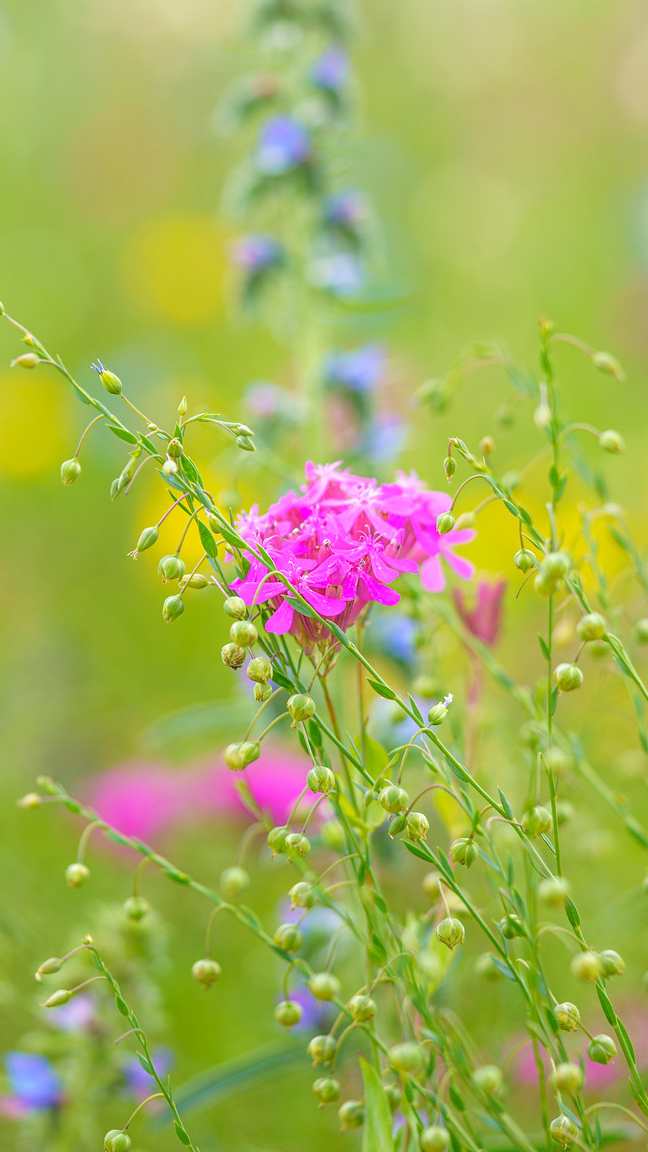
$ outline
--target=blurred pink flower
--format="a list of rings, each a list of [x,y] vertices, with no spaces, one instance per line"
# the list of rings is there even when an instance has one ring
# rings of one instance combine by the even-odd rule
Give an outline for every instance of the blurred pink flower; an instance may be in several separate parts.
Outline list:
[[[128,763],[100,774],[91,780],[86,792],[88,803],[104,819],[125,834],[146,840],[155,838],[161,831],[172,826],[204,819],[232,818],[243,817],[247,810],[235,786],[238,780],[245,782],[258,806],[269,813],[275,823],[284,823],[303,787],[310,763],[305,757],[285,752],[277,744],[265,747],[258,761],[248,767],[243,775],[231,772],[222,762],[191,770],[174,771],[152,763],[140,762]]]
[[[476,582],[473,605],[470,609],[463,589],[453,588],[452,593],[456,608],[459,615],[469,632],[488,647],[493,647],[498,639],[502,621],[503,598],[507,582],[501,579],[494,582],[480,577]]]

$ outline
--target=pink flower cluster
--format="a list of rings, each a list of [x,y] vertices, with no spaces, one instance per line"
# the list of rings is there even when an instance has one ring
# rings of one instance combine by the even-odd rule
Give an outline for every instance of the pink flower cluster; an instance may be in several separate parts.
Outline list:
[[[451,497],[446,493],[427,490],[415,474],[398,473],[394,483],[379,484],[375,479],[358,477],[340,468],[341,461],[324,465],[306,464],[306,482],[297,493],[289,491],[260,516],[257,505],[237,519],[237,529],[250,544],[263,544],[276,567],[321,616],[334,619],[343,630],[353,623],[368,603],[395,605],[401,596],[390,586],[402,572],[418,573],[424,588],[435,593],[445,586],[441,558],[462,578],[469,579],[474,568],[467,560],[454,554],[453,548],[474,538],[473,530],[454,530],[442,535],[436,529],[437,518],[450,509]],[[235,580],[231,588],[248,605],[269,604],[274,610],[266,623],[266,631],[282,634],[290,632],[304,643],[315,643],[328,637],[317,621],[300,613],[284,583],[271,577],[262,562],[254,560],[244,578]]]

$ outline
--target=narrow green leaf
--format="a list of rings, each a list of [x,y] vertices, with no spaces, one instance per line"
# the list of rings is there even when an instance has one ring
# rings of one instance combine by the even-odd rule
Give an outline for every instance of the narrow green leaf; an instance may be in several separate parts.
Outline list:
[[[506,815],[510,819],[514,819],[514,812],[512,807],[508,799],[500,787],[498,790],[501,803]]]
[[[215,559],[217,558],[217,545],[212,534],[206,525],[202,521],[197,520],[199,534],[204,549],[208,557]]]
[[[375,1070],[364,1058],[360,1056],[360,1062],[364,1084],[365,1114],[365,1121],[363,1132],[362,1152],[393,1152],[394,1148],[392,1132],[392,1118],[385,1091],[381,1078]]]
[[[138,437],[129,431],[113,425],[106,425],[115,436],[129,444],[138,444]]]
[[[176,1121],[174,1125],[175,1132],[178,1139],[184,1146],[189,1146],[191,1142],[190,1138],[182,1126]]]
[[[544,657],[547,662],[551,660],[549,649],[545,641],[542,636],[538,635],[538,642]]]
[[[596,990],[603,1012],[609,1024],[614,1027],[617,1025],[617,1017],[612,1005],[605,991],[597,984],[596,986]]]

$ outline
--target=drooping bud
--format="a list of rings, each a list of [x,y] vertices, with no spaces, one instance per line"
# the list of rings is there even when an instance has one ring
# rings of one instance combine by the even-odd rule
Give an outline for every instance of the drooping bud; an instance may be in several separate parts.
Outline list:
[[[18,366],[27,369],[32,369],[36,368],[40,361],[40,357],[35,353],[31,352],[32,353],[25,353],[11,361],[11,367],[15,367]]]
[[[249,436],[241,435],[243,436],[237,436],[235,440],[236,446],[240,449],[252,452],[256,450],[256,446],[253,439]]]
[[[310,769],[306,778],[307,785],[312,792],[327,794],[334,788],[336,783],[335,776],[332,770],[326,766],[322,765],[318,765]]]
[[[293,907],[299,907],[305,909],[311,908],[315,904],[317,897],[316,891],[312,884],[306,881],[300,881],[290,889],[289,894],[291,901]]]
[[[302,1013],[302,1009],[298,1002],[287,1000],[279,1002],[275,1009],[274,1016],[278,1023],[287,1028],[293,1027],[301,1021]]]
[[[133,895],[124,902],[123,908],[124,912],[128,919],[134,922],[140,922],[150,910],[150,905],[148,901],[141,896]]]
[[[388,830],[388,834],[392,839],[400,835],[406,831],[408,824],[407,818],[402,815],[396,815],[391,818]]]
[[[316,710],[315,701],[307,694],[300,693],[291,696],[287,701],[286,706],[293,723],[303,722],[311,718],[314,714]]]
[[[238,620],[242,620],[246,618],[248,609],[241,597],[237,596],[230,596],[224,601],[223,608],[226,614],[232,618]]]
[[[571,570],[572,564],[571,558],[565,553],[559,551],[550,553],[544,557],[540,564],[540,574],[547,582],[554,583],[558,581]]]
[[[285,952],[297,952],[303,943],[303,936],[300,930],[293,924],[282,924],[276,930],[273,937],[274,943]]]
[[[321,1104],[333,1103],[339,1099],[341,1088],[339,1081],[331,1077],[324,1077],[315,1080],[312,1087],[314,1094]]]
[[[89,869],[83,864],[78,862],[72,864],[67,867],[65,875],[68,886],[73,889],[77,889],[84,885],[90,875]]]
[[[256,703],[263,703],[271,697],[273,693],[273,688],[271,684],[265,683],[254,683],[253,696]]]
[[[500,1088],[502,1081],[502,1073],[499,1067],[495,1065],[485,1065],[474,1070],[472,1077],[474,1084],[488,1095],[493,1095]]]
[[[524,925],[521,919],[517,915],[510,914],[504,916],[499,922],[500,931],[503,937],[508,940],[525,935]]]
[[[50,1009],[60,1007],[68,1003],[71,999],[73,994],[72,991],[65,989],[59,989],[49,996],[42,1006],[42,1007]]]
[[[176,462],[169,458],[164,461],[161,469],[162,473],[166,476],[172,476],[178,473],[178,466]]]
[[[526,549],[519,549],[514,556],[514,563],[517,569],[525,573],[526,573],[536,566],[536,559],[534,553]]]
[[[81,464],[77,458],[73,458],[63,462],[60,471],[61,482],[64,486],[68,486],[75,482],[78,477],[81,473]]]
[[[340,1121],[342,1131],[358,1129],[364,1124],[365,1116],[365,1109],[362,1101],[352,1100],[348,1100],[342,1105],[338,1111],[338,1117]]]
[[[551,1078],[552,1083],[555,1089],[560,1092],[566,1092],[573,1095],[582,1089],[584,1081],[584,1076],[580,1066],[569,1062],[564,1062],[558,1064],[555,1068]]]
[[[186,570],[184,561],[176,554],[172,554],[162,557],[158,566],[158,573],[162,575],[163,582],[168,582],[178,580],[184,575]]]
[[[250,877],[248,872],[240,866],[232,866],[223,870],[220,875],[219,884],[220,890],[225,898],[229,900],[233,899],[248,887],[250,883]]]
[[[459,837],[450,844],[450,852],[453,862],[465,865],[468,869],[477,857],[478,850],[472,837]]]
[[[310,851],[311,846],[309,841],[305,835],[298,833],[289,833],[286,838],[285,849],[288,855],[296,855],[304,858]]]
[[[246,650],[231,642],[224,645],[221,649],[221,658],[224,664],[232,669],[237,670],[244,664],[246,657]]]
[[[411,1075],[419,1075],[425,1067],[425,1058],[424,1053],[420,1046],[411,1040],[396,1044],[389,1049],[388,1055],[391,1066],[400,1074]]]
[[[577,954],[571,961],[570,968],[572,974],[582,981],[596,981],[602,976],[602,967],[601,962],[597,954],[591,951],[586,951]]]
[[[215,960],[208,958],[204,958],[195,962],[192,967],[192,976],[205,990],[209,989],[220,977],[222,971],[221,967]]]
[[[34,810],[41,805],[42,799],[38,793],[33,792],[25,795],[17,801],[18,806],[30,810]]]
[[[307,1051],[314,1064],[323,1063],[329,1063],[333,1058],[335,1054],[337,1046],[335,1039],[329,1035],[317,1035],[311,1039],[308,1045]]]
[[[538,894],[541,900],[550,906],[558,908],[564,906],[569,894],[569,885],[567,881],[564,877],[553,877],[542,880],[538,886]]]
[[[576,664],[562,663],[557,666],[554,672],[554,679],[560,691],[564,692],[573,691],[581,686],[583,679],[583,674]]]
[[[429,822],[426,816],[422,812],[412,811],[406,818],[407,837],[414,842],[421,840],[425,840],[429,831]]]
[[[450,1137],[447,1129],[438,1125],[434,1125],[423,1130],[420,1136],[419,1142],[421,1152],[447,1152],[450,1141]]]
[[[176,594],[165,599],[162,612],[164,621],[168,623],[172,622],[178,618],[184,610],[184,601],[182,595]]]
[[[35,979],[40,982],[43,975],[47,975],[57,973],[62,968],[63,962],[60,958],[52,957],[42,963],[37,970],[35,974]]]
[[[376,1005],[374,1000],[367,995],[361,994],[356,994],[348,1003],[349,1010],[354,1020],[358,1022],[366,1022],[374,1017],[376,1010]]]
[[[576,1031],[580,1022],[580,1013],[576,1005],[570,1002],[563,1002],[556,1005],[554,1009],[554,1013],[558,1026],[561,1031],[570,1032]]]
[[[275,854],[279,854],[284,852],[286,848],[286,840],[289,834],[289,829],[284,826],[277,826],[268,832],[267,841],[268,845]]]
[[[625,382],[626,378],[625,373],[623,369],[616,358],[606,351],[596,351],[592,357],[592,361],[595,367],[603,373],[614,377],[620,382]]]
[[[110,1130],[104,1137],[103,1147],[105,1152],[128,1152],[131,1148],[131,1141],[129,1135],[122,1130]]]
[[[410,805],[409,796],[405,790],[396,785],[387,785],[381,791],[379,797],[379,803],[388,813],[395,814],[404,813]]]
[[[606,1065],[610,1063],[617,1055],[617,1050],[614,1040],[608,1034],[599,1034],[590,1041],[587,1051],[589,1058],[596,1063]]]
[[[436,926],[436,934],[439,941],[445,945],[451,950],[464,942],[465,936],[465,930],[461,921],[456,918],[450,917],[446,917]]]
[[[444,461],[444,470],[447,480],[450,481],[454,474],[456,470],[456,462],[452,456],[447,456]]]
[[[603,951],[598,954],[603,976],[607,978],[617,975],[623,975],[625,968],[625,962],[618,952],[609,949]]]
[[[224,758],[227,765],[231,770],[240,771],[259,758],[260,754],[260,745],[255,742],[244,741],[228,745],[225,751]]]
[[[199,572],[192,572],[192,573],[180,579],[180,585],[181,589],[184,589],[188,587],[197,590],[201,590],[209,586],[211,583],[210,579],[204,574]]]
[[[534,837],[547,833],[551,827],[552,823],[552,818],[550,812],[545,808],[541,806],[537,806],[532,809],[524,813],[521,820],[523,830],[530,836]]]
[[[314,973],[307,983],[312,994],[320,1001],[332,1001],[339,997],[341,989],[340,982],[333,974],[325,972]]]
[[[258,632],[255,626],[250,622],[246,620],[236,620],[230,628],[230,637],[233,643],[242,648],[246,648],[255,644],[258,640]]]
[[[577,624],[577,630],[579,638],[586,642],[600,640],[606,635],[606,622],[603,616],[597,613],[591,613],[582,617]]]
[[[441,535],[445,535],[452,531],[455,526],[455,517],[450,511],[437,516],[436,525],[437,532]]]
[[[611,454],[619,454],[625,451],[625,442],[623,438],[617,431],[609,429],[602,432],[599,437],[599,445],[605,451]]]
[[[265,657],[257,657],[251,660],[247,668],[246,673],[249,679],[254,682],[264,684],[268,681],[272,673],[272,666],[269,660]]]
[[[561,1114],[550,1122],[549,1129],[551,1137],[564,1148],[568,1147],[578,1137],[578,1129],[568,1116]]]

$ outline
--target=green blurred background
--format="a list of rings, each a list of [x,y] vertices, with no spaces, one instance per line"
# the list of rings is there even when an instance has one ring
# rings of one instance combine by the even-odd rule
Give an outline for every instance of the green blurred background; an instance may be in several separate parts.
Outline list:
[[[628,441],[628,455],[614,464],[614,497],[628,505],[640,538],[645,537],[648,328],[648,10],[637,0],[364,0],[356,52],[359,123],[343,157],[351,181],[367,188],[383,221],[385,265],[408,304],[378,319],[345,318],[340,335],[351,344],[380,333],[390,348],[390,392],[405,413],[420,382],[443,371],[472,339],[500,337],[521,360],[534,365],[538,314],[620,356],[629,377],[622,387],[567,350],[561,358],[567,408],[591,422],[619,428]],[[230,81],[250,66],[241,23],[243,3],[226,0],[0,0],[0,296],[7,310],[59,352],[85,385],[97,356],[120,374],[136,404],[167,422],[180,398],[241,418],[239,396],[251,379],[290,380],[290,352],[260,327],[242,324],[231,289],[226,256],[238,226],[221,211],[223,187],[243,148],[218,134],[214,112]],[[152,746],[146,730],[167,713],[216,698],[232,687],[218,656],[225,629],[212,601],[196,596],[180,625],[164,628],[155,562],[146,555],[135,566],[125,555],[161,503],[152,477],[124,501],[109,502],[108,486],[123,464],[118,444],[98,434],[85,458],[82,480],[69,490],[59,485],[58,465],[73,452],[86,414],[56,378],[0,369],[0,471],[3,531],[1,641],[2,816],[4,1047],[18,1043],[31,1008],[33,964],[58,950],[77,913],[81,932],[99,897],[127,895],[129,878],[100,857],[92,890],[73,898],[59,878],[74,852],[75,829],[50,813],[24,814],[14,802],[44,772],[71,787],[98,771],[141,756],[183,762],[201,749]],[[171,920],[173,965],[163,980],[179,1080],[276,1035],[271,1012],[276,976],[235,932],[223,948],[237,968],[210,1007],[183,979],[202,937],[191,901],[152,882],[157,904]],[[306,1069],[302,1092],[288,1079],[257,1090],[249,1109],[243,1096],[220,1105],[200,1121],[228,1147],[294,1152],[347,1147],[334,1122],[314,1112]],[[450,413],[416,418],[402,462],[441,488],[444,442],[451,433],[471,441],[492,430],[492,414],[508,393],[495,374],[466,385]],[[227,829],[199,837],[176,834],[172,856],[200,874],[214,877],[232,857]],[[507,564],[512,537],[498,520],[474,548],[477,563],[496,571]],[[213,488],[231,484],[232,458],[204,439],[201,457]],[[509,467],[523,456],[530,434],[511,429],[501,443]],[[258,472],[247,489],[263,503],[277,491],[275,478]],[[12,328],[0,327],[0,366],[22,350]],[[3,1147],[13,1149],[14,1127],[0,1120]],[[260,897],[270,910],[278,890],[268,884]],[[259,988],[259,1003],[250,1008],[250,983]],[[164,1132],[154,1146],[175,1146]]]

